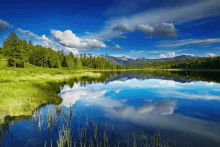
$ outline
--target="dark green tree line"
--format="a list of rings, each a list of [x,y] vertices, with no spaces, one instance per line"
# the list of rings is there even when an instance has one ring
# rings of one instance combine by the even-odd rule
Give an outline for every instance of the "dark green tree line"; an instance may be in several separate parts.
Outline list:
[[[47,48],[40,45],[33,45],[32,41],[27,42],[26,40],[19,39],[17,35],[15,33],[11,33],[8,37],[4,42],[3,44],[3,48],[0,48],[0,53],[2,54],[6,57],[8,57],[8,66],[19,67],[26,67],[26,63],[29,63],[36,66],[54,68],[58,68],[62,67],[70,69],[92,68],[95,69],[113,69],[117,68],[113,65],[111,65],[109,61],[102,57],[94,57],[90,56],[88,57],[84,54],[83,56],[81,53],[80,57],[75,57],[71,51],[68,55],[66,55],[61,51],[56,52],[51,48]]]

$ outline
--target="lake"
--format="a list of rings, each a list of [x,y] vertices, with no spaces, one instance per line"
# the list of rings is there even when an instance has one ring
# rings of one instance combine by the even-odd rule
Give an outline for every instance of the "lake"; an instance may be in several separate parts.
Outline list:
[[[188,147],[214,147],[220,146],[220,88],[218,72],[138,72],[135,71],[131,72],[103,72],[105,76],[98,80],[85,78],[61,84],[61,89],[59,94],[63,100],[60,106],[55,106],[51,104],[43,106],[36,111],[33,116],[27,117],[23,116],[19,117],[7,117],[5,124],[1,128],[1,137],[0,146],[5,147],[20,146],[24,147],[35,146],[53,146],[62,145],[62,135],[67,135],[71,136],[71,145],[67,144],[67,146],[114,146],[141,146],[148,141],[155,146],[165,146],[168,140],[169,146]],[[156,139],[158,143],[154,143]],[[63,138],[64,141],[69,142]]]

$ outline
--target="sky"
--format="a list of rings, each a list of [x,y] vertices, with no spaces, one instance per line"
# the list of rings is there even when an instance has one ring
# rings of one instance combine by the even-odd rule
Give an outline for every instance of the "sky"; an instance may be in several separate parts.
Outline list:
[[[208,57],[220,56],[220,31],[219,27],[220,19],[220,0],[178,0],[178,2],[174,0],[136,0],[92,1],[91,0],[71,1],[62,0],[62,2],[39,0],[35,2],[22,0],[20,1],[0,1],[0,47],[2,47],[3,43],[11,32],[16,33],[21,39],[32,40],[34,44],[39,44],[45,47],[49,47],[57,51],[62,50],[67,54],[72,51],[75,54],[87,54],[100,55],[105,53],[117,57],[126,56],[134,59],[142,57],[151,59],[172,57],[185,54],[190,55]]]

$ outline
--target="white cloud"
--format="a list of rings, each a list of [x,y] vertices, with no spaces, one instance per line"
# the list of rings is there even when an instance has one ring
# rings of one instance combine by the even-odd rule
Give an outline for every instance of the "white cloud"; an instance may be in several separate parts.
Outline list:
[[[118,38],[129,39],[125,36],[119,36]]]
[[[133,58],[131,56],[123,54],[110,54],[111,56],[118,57],[126,56],[128,58]]]
[[[207,44],[216,43],[220,43],[220,38],[214,38],[212,39],[199,39],[201,40],[193,39],[181,40],[177,41],[173,41],[169,43],[165,44],[163,44],[160,46],[167,47],[177,47],[187,45],[192,45]]]
[[[168,58],[178,56],[174,53],[176,52],[172,52],[170,51],[164,54],[160,54],[160,58]]]
[[[70,51],[71,52],[75,55],[78,55],[79,53],[77,49],[75,48],[64,47],[66,48],[65,49]]]
[[[150,25],[138,24],[136,27],[136,29],[143,32],[147,34],[151,34],[155,32],[154,28],[151,26]]]
[[[175,52],[173,51],[167,50],[131,50],[130,53],[133,54],[143,54],[141,55],[146,54],[164,54],[170,52]],[[175,51],[176,52],[180,52],[188,50],[189,49],[182,49],[180,50],[175,50]]]
[[[120,31],[124,33],[125,33],[133,30],[129,27],[129,25],[125,23],[121,23],[119,24],[118,24],[112,27],[109,27],[114,31]]]
[[[118,45],[114,45],[116,46],[112,47],[112,49],[124,49]]]
[[[126,99],[123,99],[119,101],[123,102],[126,102],[128,100]]]
[[[97,39],[81,39],[74,34],[71,30],[67,30],[63,32],[62,32],[58,30],[51,30],[51,33],[56,41],[62,45],[63,45],[67,47],[75,48],[80,49],[94,49],[107,48],[107,47],[104,42],[101,41]]]
[[[94,34],[92,33],[87,31],[85,33],[88,35]]]
[[[153,26],[141,24],[138,24],[136,27],[136,29],[145,33],[146,34],[154,34],[159,37],[169,38],[172,37],[177,37],[176,31],[177,32],[176,28],[175,28],[173,23],[164,23],[157,25]]]
[[[166,57],[163,53],[162,55],[161,53],[160,58],[166,58]]]
[[[2,32],[5,28],[9,27],[7,28],[12,28],[13,26],[9,24],[9,23],[5,21],[0,19],[0,32]]]
[[[201,56],[203,57],[214,57],[218,55],[211,53],[210,53],[206,53]]]
[[[47,46],[55,44],[53,42],[53,41],[46,37],[45,34],[41,36],[39,36],[28,30],[23,30],[19,28],[15,30],[17,31],[21,34],[22,34],[27,37],[34,37],[35,39],[43,41],[44,45]]]
[[[47,47],[51,47],[52,49],[56,51],[61,50],[63,50],[65,54],[69,54],[67,53],[71,52],[75,55],[79,54],[78,50],[75,48],[68,47],[64,47],[60,45],[55,43],[44,35],[40,36],[28,30],[23,30],[19,28],[15,30],[19,32],[19,33],[25,35],[23,36],[30,38],[28,37],[33,37],[37,40],[43,41],[43,45]],[[41,43],[36,43],[39,44]]]
[[[158,26],[157,30],[164,30],[165,27],[171,29],[167,32],[165,31],[159,32],[158,32],[157,36],[164,36],[164,33],[166,37],[175,36],[174,26],[171,24],[182,23],[211,16],[219,15],[220,13],[220,2],[217,0],[210,0],[208,1],[200,1],[186,5],[174,7],[172,8],[169,7],[152,9],[126,17],[126,16],[119,17],[115,19],[110,19],[110,20],[106,22],[106,28],[113,28],[116,30],[121,30],[119,31],[115,31],[110,29],[106,29],[98,33],[89,36],[85,36],[85,37],[96,38],[102,38],[106,39],[115,38],[122,35],[122,34],[131,30],[134,30],[137,25],[140,24],[148,25],[153,26],[157,26],[157,24],[161,24],[166,23],[162,26]],[[172,34],[168,33],[169,31],[173,32]]]
[[[161,94],[161,96],[168,97],[175,97],[187,99],[199,99],[214,100],[220,100],[220,96],[207,94],[192,94],[186,93],[175,91],[165,91],[167,92],[163,91],[158,91],[159,94]]]
[[[117,93],[118,93],[124,89],[119,88],[117,89],[115,89],[114,92]]]

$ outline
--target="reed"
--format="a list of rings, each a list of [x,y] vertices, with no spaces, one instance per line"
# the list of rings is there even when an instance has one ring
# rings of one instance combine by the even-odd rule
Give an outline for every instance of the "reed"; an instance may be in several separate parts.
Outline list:
[[[48,122],[48,129],[50,129],[53,117],[51,110],[51,108],[48,108],[47,120]]]
[[[34,109],[32,117],[34,121],[35,125],[36,123],[37,111],[38,110]]]
[[[98,122],[94,123],[91,118],[89,124],[89,118],[85,119],[83,123],[81,122],[80,124],[81,118],[79,118],[79,124],[77,128],[78,132],[78,142],[75,142],[76,137],[72,143],[71,126],[70,120],[72,112],[71,108],[66,112],[68,112],[66,115],[62,107],[62,112],[64,117],[62,130],[59,131],[57,141],[56,139],[57,145],[59,147],[73,147],[71,146],[77,147],[88,147],[86,146],[95,147],[108,147],[113,146],[117,147],[124,146],[131,147],[129,146],[136,147],[142,146],[145,147],[170,147],[169,144],[168,140],[162,139],[162,138],[159,131],[154,133],[153,136],[148,138],[143,131],[142,135],[136,135],[133,131],[131,138],[131,140],[129,136],[127,141],[120,141],[120,138],[117,138],[115,133],[114,132],[114,127],[112,124],[112,131],[113,135],[110,139],[108,136],[107,123],[104,123],[104,127],[99,128]],[[43,125],[42,124],[42,120],[40,116],[41,111],[39,114],[39,126]],[[47,118],[49,118],[48,116],[52,115],[50,108],[48,108],[48,114]],[[58,118],[57,121],[56,120],[56,113],[55,116],[55,122],[57,122],[58,122]],[[91,131],[92,132],[88,133],[89,131],[91,127]],[[51,147],[52,147],[52,139],[51,141]],[[50,123],[50,120],[46,122]]]

